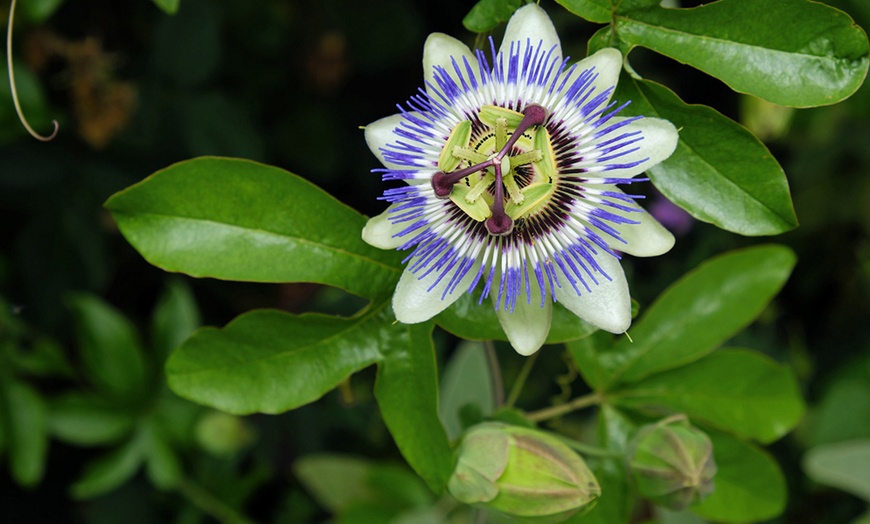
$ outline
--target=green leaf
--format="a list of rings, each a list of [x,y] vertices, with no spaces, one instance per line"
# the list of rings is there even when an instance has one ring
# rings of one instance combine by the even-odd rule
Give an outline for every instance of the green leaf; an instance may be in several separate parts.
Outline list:
[[[785,480],[777,463],[762,449],[729,435],[715,431],[707,431],[713,444],[714,457],[718,470],[714,478],[715,488],[714,492],[698,505],[690,507],[693,512],[709,520],[720,522],[737,523],[761,521],[775,517],[784,511],[787,496]]]
[[[136,473],[143,461],[145,449],[145,437],[140,431],[131,439],[119,447],[88,464],[83,475],[70,488],[71,495],[77,499],[91,498],[108,492],[118,487],[131,478]]]
[[[809,450],[803,458],[803,469],[809,477],[817,482],[850,492],[870,502],[870,439],[856,440],[818,446]]]
[[[809,415],[806,426],[809,431],[810,446],[863,438],[870,438],[870,352],[865,351],[864,355],[849,360],[843,364]]]
[[[612,9],[610,0],[555,0],[561,5],[570,12],[589,21],[597,23],[608,23],[611,21]]]
[[[765,443],[773,442],[791,430],[801,418],[804,408],[797,382],[791,370],[756,352],[736,348],[718,351],[700,360],[682,367],[656,374],[613,393],[610,398],[618,405],[647,412],[663,414],[684,413],[694,420],[703,421],[730,432]]]
[[[177,486],[181,480],[182,474],[181,466],[175,453],[170,446],[166,436],[153,418],[143,428],[143,442],[147,475],[153,484],[159,489],[166,490]]]
[[[522,0],[479,0],[472,8],[468,14],[463,18],[463,24],[469,31],[480,33],[491,31],[501,23],[507,21],[511,16],[522,4]]]
[[[495,340],[504,341],[508,340],[497,318],[491,301],[487,299],[480,303],[480,293],[463,294],[454,304],[435,317],[436,323],[446,330],[461,338],[472,340]],[[546,340],[546,344],[556,344],[583,338],[596,331],[595,327],[587,323],[569,311],[559,304],[554,304],[551,328]]]
[[[153,0],[156,5],[166,13],[171,15],[176,13],[179,7],[180,0]]]
[[[38,377],[60,377],[71,378],[76,375],[69,363],[62,347],[56,341],[46,338],[38,338],[28,347],[18,347],[9,352],[9,361],[19,374],[30,375]]]
[[[777,245],[761,245],[724,254],[706,261],[665,290],[638,321],[630,329],[632,339],[623,336],[612,347],[589,354],[586,359],[598,358],[601,371],[607,379],[600,379],[607,387],[615,384],[636,382],[654,373],[672,369],[695,361],[713,350],[755,319],[787,280],[795,263],[795,256],[789,248]]]
[[[202,328],[186,341],[167,359],[166,370],[169,386],[177,394],[192,401],[234,414],[265,413],[281,413],[317,400],[353,373],[381,360],[383,349],[395,343],[401,330],[391,326],[392,319],[385,311],[385,303],[350,319],[316,314],[293,315],[273,310],[255,310],[239,316],[222,329]]]
[[[808,107],[837,103],[851,95],[861,86],[868,69],[868,42],[866,34],[845,13],[817,2],[802,0],[768,0],[764,2],[733,0],[720,0],[709,4],[690,9],[667,9],[659,7],[632,11],[616,18],[616,30],[622,40],[632,45],[642,46],[697,68],[723,81],[736,91],[755,95],[781,106]]]
[[[63,3],[65,0],[22,0],[20,4],[22,15],[30,21],[36,24],[42,23],[52,16]]]
[[[101,445],[116,442],[132,431],[136,419],[131,412],[108,402],[98,395],[76,392],[71,392],[53,399],[50,404],[49,425],[51,434],[64,442],[84,446]]]
[[[602,493],[595,506],[587,513],[568,520],[567,523],[588,524],[628,524],[633,504],[633,498],[626,473],[624,458],[585,457],[601,487]],[[637,426],[623,413],[611,406],[605,404],[598,413],[597,428],[599,443],[604,449],[622,454],[626,449],[630,438]]]
[[[742,235],[772,235],[793,229],[797,224],[787,180],[781,167],[766,147],[744,127],[706,106],[686,104],[669,89],[653,82],[635,79],[623,72],[614,98],[623,101],[631,100],[631,104],[624,110],[625,115],[657,116],[670,121],[680,130],[680,139],[676,150],[666,161],[650,169],[648,173],[655,186],[670,200],[686,210],[698,219]]]
[[[2,416],[12,476],[19,484],[30,487],[36,485],[42,478],[45,466],[48,447],[47,426],[47,407],[42,397],[26,383],[5,378],[6,384],[0,384],[0,418]]]
[[[160,357],[160,362],[164,361],[171,351],[180,345],[194,330],[200,326],[200,315],[194,298],[189,288],[182,280],[171,280],[154,310],[151,326],[152,342],[154,349]]]
[[[626,474],[625,465],[622,459],[587,457],[586,460],[601,488],[601,495],[591,510],[587,513],[582,513],[565,521],[566,524],[628,524],[632,502],[631,490]]]
[[[136,331],[130,321],[113,308],[94,296],[80,294],[72,296],[69,302],[73,315],[84,370],[90,382],[102,392],[114,398],[125,400],[136,399],[145,394],[146,374],[142,352]]]
[[[392,465],[378,463],[351,456],[332,454],[317,454],[305,456],[296,461],[293,466],[294,474],[318,502],[322,506],[334,514],[341,514],[353,506],[363,503],[375,506],[391,508],[396,511],[408,507],[424,504],[431,501],[431,494],[418,477],[405,468]]]
[[[428,323],[412,325],[395,325],[396,332],[401,329],[405,335],[401,342],[383,345],[384,360],[379,364],[374,392],[384,421],[404,457],[415,471],[426,481],[430,489],[437,494],[442,493],[452,469],[452,451],[445,431],[438,417],[438,397],[437,374],[434,351],[431,337],[432,325]]]
[[[127,240],[151,263],[168,271],[184,272],[193,276],[259,282],[311,282],[332,285],[366,298],[379,298],[390,294],[401,272],[400,254],[371,247],[360,239],[365,218],[307,181],[281,169],[239,159],[205,157],[176,164],[154,174],[142,182],[112,196],[106,203]]]
[[[599,331],[590,336],[576,341],[567,342],[567,348],[575,365],[586,383],[597,392],[606,388],[611,377],[611,366],[608,366],[606,358],[600,356],[610,354],[614,338],[609,332]]]
[[[461,410],[468,405],[477,406],[483,416],[490,416],[495,408],[495,402],[493,380],[483,344],[465,341],[461,343],[445,367],[440,390],[439,417],[446,431],[448,438],[452,441],[456,439],[464,429],[460,415]]]

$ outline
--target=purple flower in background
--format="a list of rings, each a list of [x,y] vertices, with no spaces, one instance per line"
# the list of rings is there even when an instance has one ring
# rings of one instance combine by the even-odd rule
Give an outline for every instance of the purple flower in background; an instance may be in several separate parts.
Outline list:
[[[518,353],[529,355],[541,347],[549,333],[553,303],[558,302],[589,323],[618,334],[631,324],[630,294],[617,252],[651,257],[668,251],[675,242],[672,235],[615,185],[635,182],[634,177],[671,155],[679,138],[673,125],[661,119],[618,116],[623,106],[611,100],[623,59],[616,49],[605,49],[571,66],[562,56],[560,42],[549,17],[533,3],[519,9],[509,21],[501,48],[474,52],[456,39],[436,32],[427,39],[424,51],[425,87],[394,115],[370,124],[364,131],[368,145],[386,167],[377,170],[385,181],[399,181],[403,185],[387,189],[382,198],[391,204],[386,212],[368,221],[362,239],[379,248],[408,250],[407,265],[392,299],[397,320],[406,323],[424,322],[446,309],[465,292],[482,289],[481,300],[490,297],[504,331]]]

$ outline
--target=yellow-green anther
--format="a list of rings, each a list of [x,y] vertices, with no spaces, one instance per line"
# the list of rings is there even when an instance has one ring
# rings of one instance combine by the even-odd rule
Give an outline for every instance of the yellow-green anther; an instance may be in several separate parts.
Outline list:
[[[469,161],[472,164],[477,164],[485,162],[488,158],[487,156],[480,153],[469,147],[454,146],[453,148],[452,155],[460,159]]]
[[[555,154],[553,150],[549,133],[545,127],[541,127],[535,132],[534,143],[534,148],[542,153],[542,158],[533,163],[539,173],[544,177],[546,181],[552,181],[556,179],[558,174],[555,158]]]
[[[438,162],[438,169],[446,173],[452,171],[458,167],[462,159],[453,155],[453,151],[454,147],[462,147],[467,148],[469,144],[472,130],[472,125],[470,121],[466,120],[458,124],[451,133],[440,155]]]
[[[513,201],[508,202],[505,208],[505,212],[513,219],[529,216],[537,211],[547,205],[555,186],[547,183],[540,183],[527,186],[521,190],[524,200],[520,204]]]
[[[496,128],[496,123],[497,119],[504,119],[508,127],[515,129],[522,121],[524,117],[523,113],[518,112],[505,108],[492,105],[484,105],[479,112],[479,117],[482,123],[486,124],[491,128]]]
[[[540,150],[533,150],[514,156],[510,157],[510,164],[511,168],[513,168],[541,160],[543,156]]]
[[[472,202],[468,202],[467,195],[473,190],[464,184],[458,184],[454,186],[449,198],[456,205],[461,209],[469,216],[476,221],[483,222],[492,215],[489,205],[485,199],[477,199]],[[493,177],[494,180],[494,175],[487,175]]]
[[[503,177],[503,182],[507,190],[509,195],[512,202],[516,204],[521,204],[524,202],[525,198],[518,185],[513,172],[510,172],[507,176]]]
[[[495,180],[495,175],[488,171],[477,183],[472,186],[465,196],[465,201],[473,205],[478,200],[485,190],[489,188]]]

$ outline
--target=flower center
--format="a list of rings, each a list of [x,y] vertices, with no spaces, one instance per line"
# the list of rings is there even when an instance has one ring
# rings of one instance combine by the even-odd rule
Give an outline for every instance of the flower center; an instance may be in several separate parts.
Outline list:
[[[507,235],[512,232],[515,220],[526,217],[542,208],[553,191],[556,177],[556,162],[548,131],[543,125],[548,113],[541,105],[530,104],[520,113],[497,106],[483,106],[478,114],[479,121],[489,127],[488,131],[472,136],[473,123],[467,120],[460,123],[454,128],[443,149],[438,163],[439,171],[432,176],[431,181],[436,197],[449,199],[473,219],[484,222],[487,230],[491,235]],[[530,175],[517,172],[519,166],[531,166]]]

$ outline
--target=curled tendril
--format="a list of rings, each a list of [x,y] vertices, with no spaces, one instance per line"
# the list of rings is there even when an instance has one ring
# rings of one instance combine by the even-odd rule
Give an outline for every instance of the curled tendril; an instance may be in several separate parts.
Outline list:
[[[12,41],[14,14],[16,7],[17,0],[11,0],[7,30],[7,62],[10,87],[14,105],[18,116],[22,124],[31,136],[38,140],[46,142],[52,140],[57,135],[59,128],[59,124],[57,120],[52,121],[54,128],[51,134],[47,136],[40,135],[28,123],[23,113],[19,100],[15,81],[13,64],[12,59]]]

